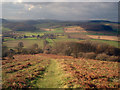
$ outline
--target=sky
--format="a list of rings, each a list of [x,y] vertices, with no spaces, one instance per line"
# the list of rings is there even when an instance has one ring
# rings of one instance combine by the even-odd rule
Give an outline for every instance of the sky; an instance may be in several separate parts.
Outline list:
[[[38,19],[48,19],[65,20],[71,20],[75,21],[82,20],[103,20],[118,21],[118,5],[117,0],[115,1],[117,2],[22,2],[22,0],[19,0],[19,2],[3,2],[2,5],[2,16],[0,17],[7,19],[15,19],[24,20],[33,19],[37,20]],[[90,1],[92,0],[87,0]],[[98,0],[93,0],[96,1]],[[104,0],[99,0],[102,1]]]
[[[3,2],[119,2],[119,0],[0,0]]]

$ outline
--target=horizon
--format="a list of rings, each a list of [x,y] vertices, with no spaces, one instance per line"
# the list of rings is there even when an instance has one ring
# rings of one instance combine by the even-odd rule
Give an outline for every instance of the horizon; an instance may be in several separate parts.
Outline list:
[[[43,20],[49,20],[62,21],[71,21],[75,22],[84,21],[82,22],[87,21],[105,21],[114,22],[118,22],[120,21],[115,21],[103,19],[97,19],[85,20],[65,20],[53,19],[10,19],[4,18],[0,18],[0,19],[4,20],[2,19],[6,20],[11,21],[30,21],[34,20],[32,21]]]

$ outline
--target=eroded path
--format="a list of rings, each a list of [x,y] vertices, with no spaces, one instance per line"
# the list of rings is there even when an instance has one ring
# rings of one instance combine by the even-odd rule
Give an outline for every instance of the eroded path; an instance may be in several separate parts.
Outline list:
[[[32,85],[37,88],[60,88],[64,87],[63,83],[64,79],[64,72],[61,70],[59,62],[57,62],[57,59],[51,59],[51,62],[49,66],[46,70],[43,77],[41,78],[39,78],[39,77],[32,82],[33,84]]]

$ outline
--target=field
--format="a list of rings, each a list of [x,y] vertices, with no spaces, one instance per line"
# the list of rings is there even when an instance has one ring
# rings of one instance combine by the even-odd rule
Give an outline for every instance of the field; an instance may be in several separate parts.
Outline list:
[[[89,37],[95,39],[97,39],[108,40],[115,41],[120,41],[117,36],[110,36],[98,35],[86,35]]]
[[[94,41],[105,43],[106,43],[112,46],[119,48],[120,48],[119,46],[120,44],[120,42],[118,41],[104,40],[96,39],[91,39]]]
[[[84,28],[76,26],[65,26],[67,27],[62,28],[64,27],[57,27],[56,29],[56,27],[52,29],[43,27],[42,29],[41,27],[42,31],[36,31],[32,32],[26,31],[28,32],[24,31],[16,31],[17,34],[20,34],[16,36],[25,36],[23,35],[30,36],[34,35],[36,36],[38,35],[43,36],[45,34],[49,34],[62,35],[63,33],[63,36],[57,36],[56,39],[54,39],[55,42],[62,41],[74,41],[87,40],[85,39],[89,40],[93,40],[93,41],[95,40],[99,42],[103,42],[109,44],[113,46],[118,47],[119,42],[118,42],[119,40],[117,36],[110,36],[109,33],[105,35],[104,34],[100,34],[100,32],[98,35],[94,34],[95,32],[94,30],[94,33],[93,33],[89,31],[86,31]],[[44,39],[37,39],[37,37],[32,37],[19,39],[15,39],[10,37],[4,37],[5,42],[3,42],[3,44],[9,46],[7,47],[12,48],[16,47],[19,42],[23,42],[26,49],[26,47],[29,47],[36,43],[41,47],[43,47],[43,41]],[[54,41],[48,38],[45,39],[48,41],[51,45],[53,42]],[[4,33],[6,30],[9,31],[9,29],[3,28]],[[40,27],[38,24],[37,27],[39,26]]]
[[[9,48],[14,48],[18,46],[16,45],[20,42],[23,42],[24,44],[25,49],[26,47],[30,47],[34,44],[36,43],[37,44],[41,47],[43,46],[43,40],[35,39],[25,39],[21,40],[22,39],[18,40],[9,40],[3,44],[7,45]]]
[[[76,59],[70,56],[64,56],[44,54],[37,54],[33,55],[15,55],[13,60],[3,60],[2,65],[3,63],[2,68],[3,72],[2,73],[4,77],[3,78],[3,88],[26,88],[24,87],[31,88],[75,88],[117,88],[119,84],[118,81],[118,63],[116,62],[111,62],[94,60],[81,58]]]
[[[66,36],[60,36],[55,39],[53,39],[53,40],[48,38],[46,39],[49,43],[50,44],[52,45],[54,42],[55,40],[55,42],[64,41],[78,41],[78,42],[82,40],[87,39],[94,41],[105,43],[107,43],[108,44],[119,48],[120,41],[119,43],[119,41],[111,40],[107,39],[109,40],[100,39],[96,38],[97,39],[92,39],[91,37],[91,40],[88,36],[84,35],[80,35],[80,36],[77,34],[71,34],[70,36],[73,38],[69,38]],[[44,39],[31,38],[19,39],[7,38],[6,37],[5,42],[2,43],[10,48],[15,48],[17,46],[19,42],[23,42],[24,44],[24,48],[31,47],[34,43],[35,45],[35,43],[39,45],[39,47],[43,48],[43,43]]]
[[[23,42],[24,43],[24,48],[28,48],[31,47],[32,45],[35,44],[35,43],[39,45],[39,47],[43,48],[43,41],[44,41],[44,39],[37,39],[37,38],[26,38],[26,39],[6,39],[6,41],[4,42],[4,45],[8,46],[9,48],[14,48],[17,47],[17,46],[19,42]],[[68,39],[67,37],[58,37],[58,38],[52,40],[52,39],[49,39],[48,38],[46,39],[49,42],[50,45],[54,44],[54,41],[56,42],[59,42],[59,41],[80,41],[76,39],[72,39],[72,38],[71,39]],[[53,40],[55,40],[53,41]]]
[[[63,30],[67,33],[86,33],[86,30],[85,32],[84,28],[76,26],[72,27],[74,26],[70,27],[63,28],[65,29]]]

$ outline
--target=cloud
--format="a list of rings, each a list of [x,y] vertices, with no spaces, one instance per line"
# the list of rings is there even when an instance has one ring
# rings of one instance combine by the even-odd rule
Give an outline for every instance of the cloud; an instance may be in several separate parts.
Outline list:
[[[117,21],[118,9],[118,3],[116,2],[84,2],[39,2],[41,3],[35,2],[26,2],[22,3],[15,3],[17,4],[11,3],[4,3],[3,6],[3,18],[14,19],[36,19],[40,18],[51,19],[70,20],[81,20],[98,19],[105,19],[110,20]]]
[[[1,0],[4,2],[119,2],[119,0]]]
[[[36,6],[33,5],[25,4],[25,8],[30,11]]]

